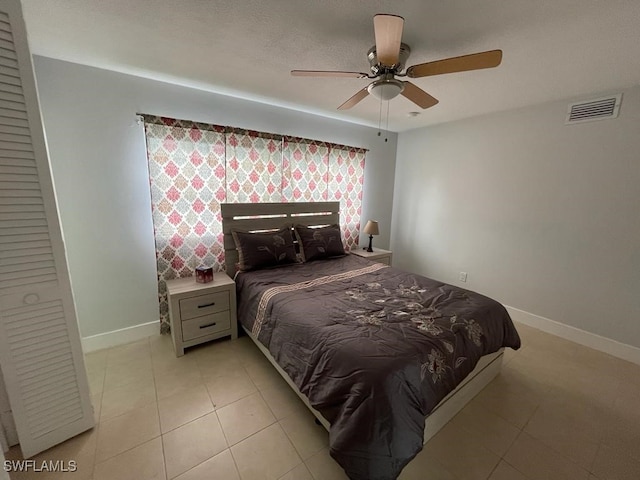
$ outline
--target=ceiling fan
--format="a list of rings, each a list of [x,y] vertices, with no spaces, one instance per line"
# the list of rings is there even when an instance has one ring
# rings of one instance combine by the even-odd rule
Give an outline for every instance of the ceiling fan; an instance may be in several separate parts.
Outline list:
[[[439,101],[411,82],[397,79],[397,77],[419,78],[429,76],[496,67],[501,64],[502,50],[494,50],[419,64],[411,66],[403,73],[402,71],[410,54],[410,47],[401,42],[404,22],[402,16],[379,14],[374,16],[375,45],[369,49],[367,55],[370,65],[370,73],[341,71],[291,70],[293,76],[340,77],[377,79],[362,89],[337,108],[341,110],[350,109],[370,94],[382,100],[390,100],[401,94],[423,109],[436,105]]]

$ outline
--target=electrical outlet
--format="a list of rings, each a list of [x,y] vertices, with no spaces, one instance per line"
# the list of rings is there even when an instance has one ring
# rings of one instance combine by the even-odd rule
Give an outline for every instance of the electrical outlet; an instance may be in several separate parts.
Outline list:
[[[467,272],[460,272],[459,275],[459,280],[462,282],[466,282],[467,280]]]

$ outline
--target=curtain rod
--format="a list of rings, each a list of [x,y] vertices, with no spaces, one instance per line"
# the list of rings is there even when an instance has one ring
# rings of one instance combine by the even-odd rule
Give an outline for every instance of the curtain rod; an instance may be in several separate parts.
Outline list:
[[[294,140],[308,142],[324,143],[331,146],[343,149],[351,149],[368,152],[368,148],[346,145],[323,140],[311,139],[289,135],[285,135],[276,133],[262,132],[252,129],[237,127],[219,125],[183,119],[177,119],[160,115],[145,114],[141,113],[136,113],[136,123],[140,124],[149,119],[151,123],[162,125],[169,126],[163,119],[176,123],[180,126],[187,128],[194,126],[209,130],[217,131],[221,133],[227,133],[254,132],[268,138],[276,138],[284,140]]]

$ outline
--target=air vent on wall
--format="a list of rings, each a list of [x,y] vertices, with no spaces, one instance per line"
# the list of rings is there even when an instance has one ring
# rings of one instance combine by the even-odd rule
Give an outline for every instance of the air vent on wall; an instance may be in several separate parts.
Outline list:
[[[589,101],[576,102],[569,105],[565,124],[572,124],[600,120],[615,118],[618,116],[622,94],[618,94]]]

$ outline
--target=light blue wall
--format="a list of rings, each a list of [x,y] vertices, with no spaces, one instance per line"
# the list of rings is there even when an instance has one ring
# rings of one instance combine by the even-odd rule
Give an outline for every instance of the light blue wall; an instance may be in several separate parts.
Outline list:
[[[302,137],[367,148],[362,220],[373,218],[380,220],[381,232],[375,243],[381,247],[389,246],[397,134],[388,134],[388,143],[379,137],[375,129],[295,111],[118,73],[37,56],[34,60],[41,105],[76,303],[81,332],[85,337],[158,320],[154,241],[143,126],[136,124],[135,113],[145,113]]]
[[[568,100],[474,118],[406,132],[399,134],[394,196],[392,245],[397,266],[489,295],[512,307],[630,345],[640,348],[640,87],[624,90],[620,118],[573,125],[564,125]],[[462,283],[457,279],[460,271],[468,272],[468,283]]]

